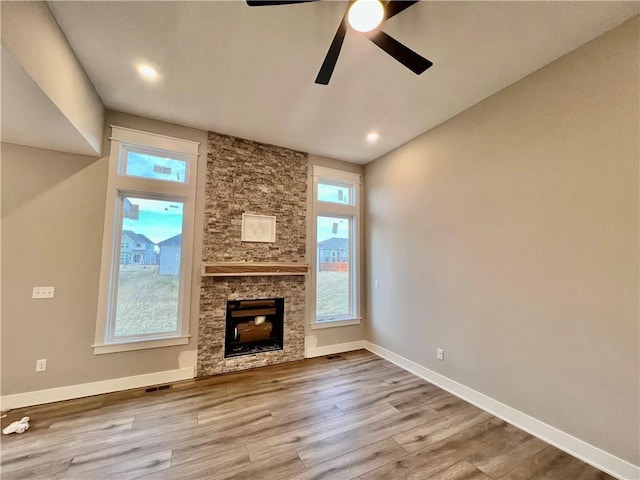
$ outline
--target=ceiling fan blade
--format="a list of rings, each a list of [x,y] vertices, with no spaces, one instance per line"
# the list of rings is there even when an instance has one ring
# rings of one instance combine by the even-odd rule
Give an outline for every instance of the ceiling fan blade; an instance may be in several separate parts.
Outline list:
[[[433,63],[415,52],[399,42],[392,37],[382,31],[378,31],[368,36],[371,41],[388,54],[418,75],[422,73],[433,65]]]
[[[410,7],[420,0],[410,0],[406,1],[402,0],[392,0],[387,2],[384,6],[384,20],[387,20],[392,17],[400,13],[406,9]]]
[[[327,85],[331,77],[337,61],[347,30],[347,14],[349,7],[348,7],[335,35],[323,62],[319,72],[315,80],[316,85],[317,84]],[[349,4],[350,7],[351,2]]]
[[[246,0],[247,6],[265,6],[284,5],[304,3],[313,2],[319,0]]]

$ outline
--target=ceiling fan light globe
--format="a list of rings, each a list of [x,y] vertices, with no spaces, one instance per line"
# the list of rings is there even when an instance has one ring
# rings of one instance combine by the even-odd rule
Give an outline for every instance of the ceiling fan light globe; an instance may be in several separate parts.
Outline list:
[[[379,26],[384,16],[384,9],[379,0],[357,0],[351,7],[349,10],[348,17],[349,25],[355,30],[361,32],[369,32]]]

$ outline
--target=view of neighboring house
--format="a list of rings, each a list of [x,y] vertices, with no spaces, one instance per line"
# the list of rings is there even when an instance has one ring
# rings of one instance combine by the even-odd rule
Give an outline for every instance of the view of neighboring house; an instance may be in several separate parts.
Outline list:
[[[346,238],[333,237],[318,243],[318,256],[319,270],[343,270],[336,264],[345,264],[344,270],[348,269],[349,255],[349,240]]]
[[[180,268],[181,244],[181,233],[158,243],[160,251],[159,254],[159,269],[158,273],[161,275],[178,275]]]
[[[123,230],[122,234],[121,253],[120,258],[123,265],[135,264],[148,265],[154,265],[158,263],[158,257],[155,251],[155,243],[143,234],[138,234],[130,230]]]

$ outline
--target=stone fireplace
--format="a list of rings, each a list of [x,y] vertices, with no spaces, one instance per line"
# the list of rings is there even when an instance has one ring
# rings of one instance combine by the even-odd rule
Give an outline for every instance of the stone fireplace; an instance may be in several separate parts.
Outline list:
[[[252,265],[275,264],[305,265],[306,251],[307,155],[300,152],[209,132],[206,181],[203,256],[203,264],[228,265],[248,264]],[[201,289],[197,373],[199,377],[297,360],[304,359],[305,275],[272,273],[230,274],[215,276],[203,276]],[[260,301],[266,299],[283,299],[282,340],[281,348],[225,356],[225,341],[236,334],[227,323],[228,306],[240,301]],[[276,216],[276,243],[241,242],[242,213]]]

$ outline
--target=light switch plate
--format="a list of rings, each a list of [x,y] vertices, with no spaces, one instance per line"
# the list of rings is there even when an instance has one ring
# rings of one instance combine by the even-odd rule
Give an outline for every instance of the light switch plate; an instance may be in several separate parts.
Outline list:
[[[33,299],[39,299],[54,298],[55,287],[51,286],[46,287],[33,287],[33,291],[32,296]]]

